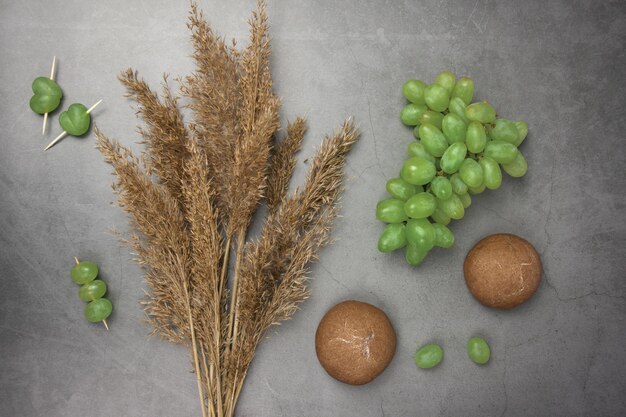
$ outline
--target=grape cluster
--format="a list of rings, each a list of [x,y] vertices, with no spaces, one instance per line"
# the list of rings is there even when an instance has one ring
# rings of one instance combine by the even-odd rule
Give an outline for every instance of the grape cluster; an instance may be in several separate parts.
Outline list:
[[[409,80],[403,86],[403,94],[411,102],[402,109],[400,117],[404,125],[415,126],[414,135],[418,140],[408,146],[408,158],[402,166],[399,177],[387,180],[386,189],[392,197],[379,201],[376,211],[377,219],[387,223],[378,241],[378,249],[383,253],[405,248],[406,261],[411,265],[419,265],[434,246],[447,248],[454,244],[454,235],[447,226],[452,219],[457,220],[464,217],[465,209],[471,205],[471,195],[481,194],[486,188],[492,190],[499,188],[502,182],[502,170],[512,177],[522,177],[527,171],[527,162],[518,148],[527,135],[528,127],[524,121],[511,121],[497,117],[494,107],[486,101],[472,103],[474,92],[474,81],[466,76],[458,79],[448,70],[439,74],[433,84],[428,85],[418,80]]]
[[[82,286],[79,290],[79,295],[80,299],[88,303],[85,308],[84,313],[87,320],[91,322],[98,322],[102,321],[108,329],[106,321],[112,311],[113,306],[109,300],[103,297],[108,289],[104,281],[95,278],[99,275],[99,268],[94,262],[88,261],[80,261],[76,258],[76,263],[72,269],[70,274],[73,281]]]

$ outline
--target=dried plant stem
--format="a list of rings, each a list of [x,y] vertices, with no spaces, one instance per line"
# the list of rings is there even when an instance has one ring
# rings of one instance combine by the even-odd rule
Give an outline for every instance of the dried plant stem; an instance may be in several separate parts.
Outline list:
[[[225,244],[225,249],[220,278],[219,286],[219,290],[220,290],[218,299],[221,299],[223,292],[229,266],[229,257],[232,238],[228,237]]]
[[[211,396],[212,390],[212,380],[209,375],[209,367],[207,363],[207,359],[204,348],[202,343],[200,343],[200,349],[203,365],[204,372],[207,385],[208,400],[207,403],[207,412],[213,417],[215,417],[214,407]],[[212,371],[212,364],[211,369]]]
[[[246,229],[240,229],[237,236],[237,246],[235,266],[234,273],[234,277],[231,290],[231,295],[229,319],[228,332],[231,342],[229,345],[229,352],[232,352],[235,348],[237,336],[236,332],[237,330],[237,306],[238,302],[237,295],[238,295],[239,273],[241,262],[244,255]]]
[[[197,347],[195,333],[194,323],[192,315],[189,292],[187,283],[185,280],[183,283],[185,293],[187,298],[186,302],[189,324],[192,346],[191,346],[197,382],[199,395],[201,404],[202,416],[206,417],[206,413],[204,401],[204,396],[202,384],[202,379],[197,351]]]

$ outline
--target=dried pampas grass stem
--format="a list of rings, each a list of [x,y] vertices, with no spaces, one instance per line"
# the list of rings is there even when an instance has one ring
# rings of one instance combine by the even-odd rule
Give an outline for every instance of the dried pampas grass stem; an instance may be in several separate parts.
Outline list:
[[[284,135],[279,134],[280,99],[274,94],[270,66],[270,44],[268,20],[263,0],[250,19],[250,44],[242,49],[227,43],[214,33],[196,4],[192,4],[188,22],[197,70],[180,80],[181,99],[172,93],[165,76],[161,94],[154,91],[130,68],[119,76],[129,98],[137,102],[139,115],[146,124],[139,129],[145,149],[138,158],[129,149],[110,139],[96,128],[98,146],[106,161],[112,165],[116,179],[113,186],[119,196],[118,203],[130,216],[130,234],[123,242],[131,247],[144,271],[149,290],[143,304],[154,333],[172,342],[184,344],[190,347],[203,417],[232,417],[256,349],[268,328],[290,318],[309,295],[307,284],[310,264],[316,260],[320,248],[329,242],[332,223],[337,214],[346,155],[359,136],[351,119],[323,141],[310,166],[304,185],[292,194],[288,193],[289,183],[296,166],[296,153],[300,150],[306,129],[306,121],[299,117],[289,124]],[[247,232],[256,211],[264,201],[268,209],[259,237],[248,240]],[[180,106],[189,108],[193,119],[185,124]]]

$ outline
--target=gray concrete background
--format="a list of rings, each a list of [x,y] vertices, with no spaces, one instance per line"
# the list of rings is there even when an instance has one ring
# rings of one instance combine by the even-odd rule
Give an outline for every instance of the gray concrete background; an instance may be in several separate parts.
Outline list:
[[[320,263],[313,268],[312,295],[292,321],[272,331],[258,351],[239,405],[239,416],[626,416],[625,197],[625,69],[626,3],[585,1],[400,1],[323,1],[270,1],[275,87],[284,100],[283,118],[306,114],[311,125],[300,161],[310,156],[324,133],[331,131],[347,116],[354,115],[364,135],[349,158],[343,210],[334,232],[337,243],[323,252]],[[68,138],[45,154],[41,149],[59,132],[58,112],[52,116],[50,133],[41,138],[41,117],[29,111],[30,83],[36,76],[48,74],[53,53],[59,58],[58,80],[65,93],[63,108],[76,101],[88,104],[105,99],[93,116],[103,131],[129,145],[137,142],[135,114],[115,76],[130,65],[155,86],[163,71],[182,76],[192,69],[186,26],[187,1],[4,1],[0,2],[1,109],[0,188],[0,415],[4,416],[199,416],[194,378],[187,349],[150,337],[138,303],[144,287],[139,269],[110,232],[112,226],[126,231],[126,217],[112,202],[110,170],[94,147],[93,134],[83,139]],[[450,250],[435,250],[420,268],[407,268],[400,254],[384,255],[376,251],[376,238],[382,227],[374,218],[374,205],[384,194],[385,179],[397,173],[412,135],[397,119],[404,102],[399,89],[408,77],[431,81],[443,68],[475,79],[478,98],[488,98],[504,117],[527,120],[531,132],[522,148],[531,168],[523,179],[506,178],[501,189],[478,196],[462,221],[453,224],[458,243]],[[395,325],[399,340],[396,357],[385,373],[368,386],[352,387],[333,381],[318,364],[314,350],[314,331],[325,310],[347,297],[363,300],[384,308]],[[511,312],[491,311],[475,302],[463,283],[462,264],[465,254],[478,239],[493,232],[513,232],[531,241],[542,255],[545,270],[539,291],[529,303]],[[68,277],[73,255],[98,262],[115,307],[110,332],[85,321],[76,287]],[[214,0],[200,2],[218,32],[245,44],[247,18],[254,1],[221,2]],[[446,357],[441,366],[428,372],[416,369],[411,356],[419,345],[433,341],[443,345]],[[475,334],[484,336],[492,345],[492,362],[478,368],[466,357],[465,340]],[[302,179],[306,166],[298,165],[297,180]]]

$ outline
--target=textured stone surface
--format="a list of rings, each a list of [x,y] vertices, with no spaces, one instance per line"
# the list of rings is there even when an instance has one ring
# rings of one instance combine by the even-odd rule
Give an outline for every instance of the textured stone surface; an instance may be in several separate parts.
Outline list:
[[[274,42],[273,66],[277,92],[284,98],[283,118],[306,114],[311,126],[300,160],[309,157],[323,134],[338,126],[346,115],[354,115],[364,134],[350,157],[343,211],[335,230],[336,244],[325,251],[313,270],[312,295],[292,321],[274,330],[258,351],[238,408],[239,416],[480,416],[622,416],[626,414],[626,299],[624,141],[626,8],[624,2],[566,1],[377,2],[275,1],[269,6]],[[94,148],[93,134],[84,139],[68,138],[45,154],[41,150],[59,131],[56,112],[47,137],[40,137],[41,118],[28,110],[31,80],[48,72],[53,53],[59,58],[58,80],[66,95],[61,106],[105,100],[93,115],[103,130],[127,144],[136,142],[134,114],[115,76],[131,64],[151,83],[158,83],[162,72],[185,75],[192,67],[185,21],[188,5],[186,1],[5,1],[0,2],[0,74],[1,108],[0,193],[0,416],[199,416],[192,368],[187,350],[150,337],[138,303],[144,289],[140,272],[109,230],[127,228],[124,214],[112,204],[110,169]],[[383,196],[385,178],[396,175],[412,133],[397,121],[403,101],[399,88],[410,76],[430,81],[444,68],[475,79],[478,99],[488,97],[504,117],[527,120],[531,133],[522,148],[531,169],[524,179],[506,178],[501,189],[478,196],[462,221],[452,225],[458,241],[451,250],[435,250],[421,268],[407,268],[400,254],[378,254],[375,243],[382,226],[373,219],[374,204]],[[398,334],[398,351],[389,368],[374,383],[361,387],[346,386],[328,377],[315,358],[314,335],[319,320],[331,305],[349,298],[371,302],[387,312]],[[545,275],[534,299],[512,312],[491,311],[477,303],[466,289],[461,272],[465,254],[479,238],[494,232],[510,232],[530,240],[542,255]],[[99,262],[115,308],[109,333],[82,318],[82,304],[68,275],[74,255]],[[202,1],[209,19],[222,34],[245,42],[247,17],[254,1],[222,2]],[[446,358],[438,368],[427,372],[416,369],[411,358],[417,346],[433,341],[444,346]],[[468,359],[464,346],[471,335],[485,336],[493,350],[490,364],[480,368]],[[297,176],[301,180],[306,166],[299,164]]]

